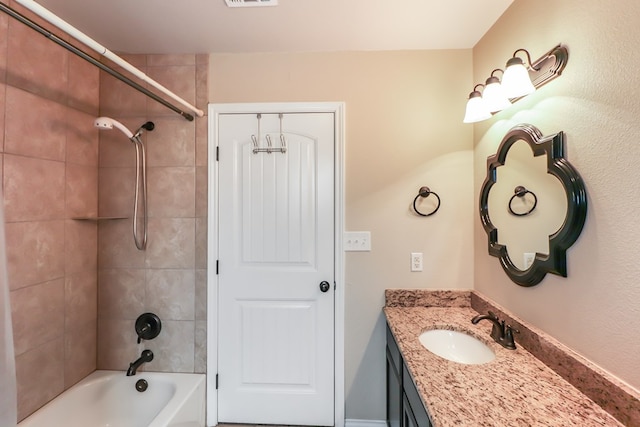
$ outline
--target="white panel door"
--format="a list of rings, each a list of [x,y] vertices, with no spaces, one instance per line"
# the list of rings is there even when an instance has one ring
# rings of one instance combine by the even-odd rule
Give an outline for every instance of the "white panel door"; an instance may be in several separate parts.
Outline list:
[[[259,121],[256,114],[222,114],[219,118],[218,135],[219,253],[218,422],[254,424],[313,425],[334,425],[334,115],[330,113],[297,114],[262,114]],[[286,152],[254,152],[253,135],[261,147],[266,147],[268,134],[274,148],[281,145],[281,133],[286,143]],[[321,282],[329,282],[329,290],[321,290]]]

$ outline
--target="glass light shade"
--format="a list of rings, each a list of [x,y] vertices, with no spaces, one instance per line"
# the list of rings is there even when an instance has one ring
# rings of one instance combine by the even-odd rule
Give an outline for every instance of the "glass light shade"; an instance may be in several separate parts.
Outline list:
[[[462,123],[472,123],[481,121],[490,118],[491,114],[486,107],[480,92],[475,91],[470,94],[469,99],[466,106],[466,112]]]
[[[503,88],[501,87],[499,79],[495,77],[491,77],[486,81],[486,85],[483,92],[482,97],[489,112],[497,112],[509,107],[511,103],[505,94]]]
[[[520,58],[515,57],[510,59],[507,63],[507,66],[502,79],[502,87],[506,96],[509,98],[518,98],[533,93],[536,89],[532,83],[528,72]]]

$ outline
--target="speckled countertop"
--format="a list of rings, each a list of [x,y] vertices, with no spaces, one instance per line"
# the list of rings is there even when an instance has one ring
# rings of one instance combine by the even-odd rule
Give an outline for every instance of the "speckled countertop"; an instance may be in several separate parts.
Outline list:
[[[469,307],[387,307],[384,311],[407,367],[426,406],[435,427],[458,426],[489,426],[493,427],[520,426],[622,426],[616,419],[520,346],[515,350],[506,350],[490,338],[491,322],[483,321],[476,325],[471,324],[470,319],[479,313]],[[492,362],[480,365],[464,365],[441,358],[425,349],[417,338],[423,331],[436,328],[464,331],[478,338],[494,350],[496,357]]]

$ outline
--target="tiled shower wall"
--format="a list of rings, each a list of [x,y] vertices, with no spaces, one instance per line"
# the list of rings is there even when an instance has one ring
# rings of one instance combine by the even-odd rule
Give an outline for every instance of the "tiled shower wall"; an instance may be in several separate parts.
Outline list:
[[[135,178],[135,148],[119,130],[102,131],[100,135],[99,212],[101,217],[128,217],[128,219],[104,220],[99,222],[98,368],[123,370],[146,349],[153,350],[155,358],[143,368],[152,371],[189,372],[204,372],[206,367],[206,269],[207,181],[207,118],[198,118],[190,122],[163,106],[135,91],[106,73],[100,75],[100,112],[121,122],[134,131],[149,119],[155,123],[155,130],[143,134],[147,150],[148,182],[148,245],[145,251],[136,250],[132,234],[132,219]],[[208,55],[131,55],[123,57],[155,80],[206,112]],[[154,312],[162,320],[162,332],[156,339],[137,344],[134,326],[136,317],[145,312]]]
[[[18,391],[18,417],[22,419],[96,368],[97,276],[97,250],[98,232],[96,223],[70,219],[81,216],[95,216],[98,209],[98,135],[91,124],[99,109],[99,73],[97,69],[18,22],[0,12],[0,141],[7,244],[8,271],[14,332]]]

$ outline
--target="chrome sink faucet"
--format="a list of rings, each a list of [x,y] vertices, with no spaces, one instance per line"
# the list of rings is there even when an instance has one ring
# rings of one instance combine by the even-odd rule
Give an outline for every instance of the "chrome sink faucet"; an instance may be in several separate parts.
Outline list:
[[[489,320],[493,324],[490,336],[494,339],[493,340],[508,349],[514,350],[516,347],[513,336],[513,332],[519,333],[519,330],[511,327],[511,325],[507,325],[504,320],[501,321],[493,312],[489,311],[487,315],[478,315],[472,318],[471,323],[476,324],[482,320]]]
[[[136,374],[138,368],[144,363],[152,361],[154,357],[152,350],[143,350],[140,357],[135,361],[131,363],[127,371],[126,376],[132,376]]]

